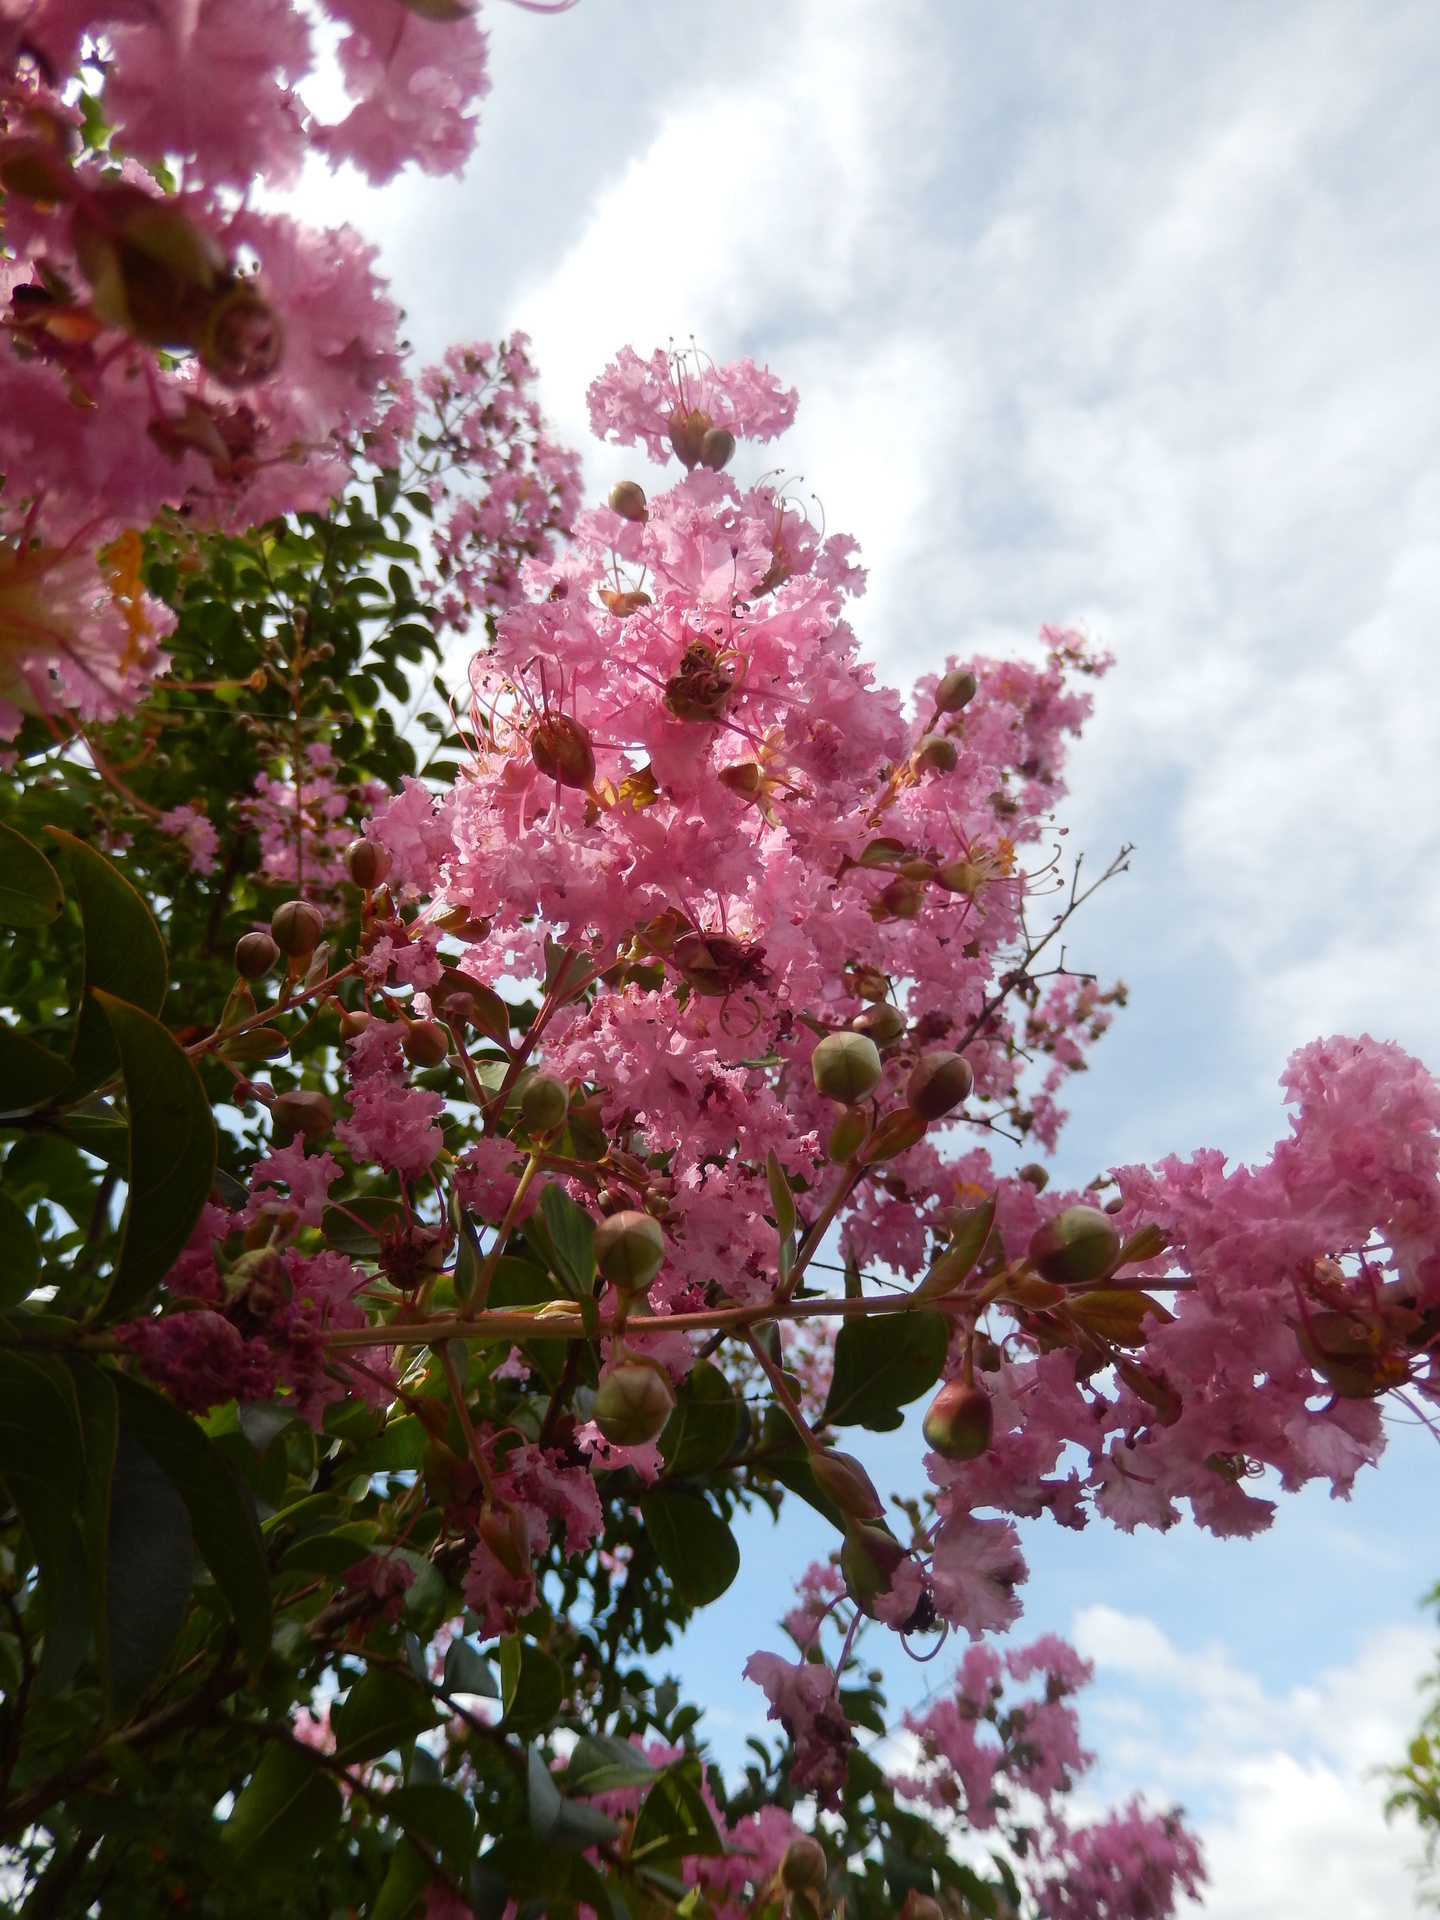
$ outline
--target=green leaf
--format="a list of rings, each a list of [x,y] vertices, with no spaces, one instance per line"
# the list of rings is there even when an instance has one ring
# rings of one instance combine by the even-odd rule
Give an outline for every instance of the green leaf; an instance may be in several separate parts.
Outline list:
[[[685,1608],[696,1608],[713,1602],[731,1586],[739,1567],[739,1550],[731,1529],[707,1501],[690,1493],[658,1488],[641,1497],[640,1508],[644,1524],[659,1561]]]
[[[83,1489],[84,1455],[78,1408],[70,1378],[59,1363],[47,1357],[26,1357],[0,1348],[0,1479],[22,1522],[37,1563],[46,1621],[52,1620],[59,1598],[72,1531],[79,1512]]]
[[[0,823],[0,925],[18,928],[33,928],[48,924],[62,909],[64,894],[57,875],[44,855],[25,837],[4,823]]]
[[[916,1299],[933,1298],[953,1291],[962,1285],[979,1260],[991,1233],[996,1212],[996,1198],[992,1195],[982,1204],[968,1211],[946,1247],[921,1281],[912,1297]]]
[[[40,1246],[35,1231],[24,1210],[7,1194],[0,1190],[0,1308],[16,1305],[28,1295],[38,1279],[41,1261]]]
[[[456,1639],[447,1647],[443,1673],[444,1690],[451,1694],[461,1693],[499,1699],[499,1689],[489,1662],[465,1639]]]
[[[657,1769],[627,1740],[611,1736],[581,1736],[571,1754],[567,1769],[567,1784],[573,1793],[591,1795],[613,1790],[647,1784],[655,1778]]]
[[[793,1235],[796,1227],[796,1217],[792,1192],[784,1168],[773,1145],[767,1153],[766,1164],[767,1180],[778,1231],[782,1241]]]
[[[111,1698],[114,1710],[121,1714],[135,1705],[164,1667],[185,1618],[193,1561],[193,1548],[187,1508],[172,1482],[138,1440],[122,1427],[115,1453],[106,1558],[106,1614]]]
[[[344,1806],[339,1786],[307,1753],[288,1746],[271,1746],[238,1799],[223,1829],[223,1840],[236,1851],[236,1873],[299,1867],[325,1845],[337,1826]]]
[[[893,1430],[903,1423],[902,1407],[928,1390],[940,1377],[949,1343],[949,1322],[937,1313],[908,1311],[900,1314],[848,1318],[837,1336],[832,1381],[823,1418],[828,1425],[860,1425],[875,1431]]]
[[[197,1547],[228,1606],[252,1670],[257,1670],[268,1652],[271,1634],[271,1594],[268,1567],[253,1504],[222,1454],[195,1422],[158,1394],[127,1375],[107,1374],[118,1396],[121,1421],[166,1471],[187,1508]]]
[[[467,1800],[452,1787],[436,1783],[422,1783],[393,1789],[384,1800],[385,1817],[397,1822],[429,1844],[453,1872],[460,1872],[468,1863],[474,1849],[475,1817]]]
[[[565,1798],[556,1785],[540,1748],[532,1745],[528,1753],[527,1776],[530,1825],[535,1837],[544,1845],[563,1851],[578,1851],[601,1842],[618,1838],[620,1830],[616,1823],[598,1809],[578,1804]]]
[[[373,1667],[358,1680],[332,1718],[337,1744],[336,1759],[345,1764],[371,1759],[394,1749],[436,1724],[436,1716],[427,1698],[398,1671]]]
[[[74,1077],[69,1065],[52,1052],[0,1021],[0,1117],[30,1112],[68,1088]]]
[[[66,856],[84,927],[85,950],[84,991],[70,1062],[78,1089],[93,1087],[112,1075],[120,1061],[115,1037],[100,1008],[92,999],[92,990],[102,991],[156,1016],[164,1004],[168,978],[167,958],[163,941],[145,902],[113,864],[83,842],[53,826],[45,829],[60,844]]]
[[[327,1243],[338,1251],[363,1259],[374,1260],[378,1251],[381,1232],[386,1222],[395,1218],[403,1227],[406,1218],[403,1202],[397,1198],[369,1195],[347,1199],[343,1208],[332,1205],[325,1208],[322,1217],[322,1232]]]
[[[126,1086],[130,1128],[129,1189],[120,1256],[105,1304],[112,1319],[125,1315],[163,1278],[188,1241],[212,1188],[217,1160],[217,1135],[207,1096],[196,1069],[171,1034],[148,1013],[99,990],[95,994],[119,1046]]]
[[[51,1698],[62,1692],[73,1678],[92,1643],[93,1635],[85,1552],[79,1528],[72,1525],[57,1602],[46,1628],[36,1687],[39,1699]]]
[[[83,1536],[88,1575],[89,1608],[107,1713],[112,1696],[110,1658],[108,1574],[113,1476],[119,1437],[118,1403],[111,1374],[86,1360],[71,1356],[67,1364],[79,1411],[84,1447],[84,1481]]]
[[[403,1837],[395,1845],[386,1877],[369,1911],[369,1920],[409,1920],[433,1877],[432,1865],[425,1856],[411,1841]]]
[[[680,1477],[704,1474],[713,1470],[730,1453],[738,1430],[740,1406],[724,1373],[709,1361],[699,1361],[679,1391],[675,1408],[661,1436],[660,1447],[669,1474]]]
[[[629,1850],[631,1861],[700,1855],[721,1856],[726,1851],[698,1785],[678,1768],[666,1771],[646,1795],[635,1824]]]
[[[346,1475],[352,1477],[364,1473],[372,1474],[388,1470],[420,1470],[428,1433],[419,1418],[413,1415],[404,1415],[387,1423],[383,1431],[367,1442],[344,1464]]]
[[[540,1207],[558,1268],[557,1276],[573,1295],[581,1297],[593,1294],[596,1267],[593,1249],[594,1222],[557,1183],[545,1185],[540,1198]]]
[[[506,1728],[524,1738],[531,1738],[547,1730],[558,1714],[564,1693],[564,1677],[560,1665],[544,1650],[515,1636],[506,1636],[499,1641],[501,1699]]]

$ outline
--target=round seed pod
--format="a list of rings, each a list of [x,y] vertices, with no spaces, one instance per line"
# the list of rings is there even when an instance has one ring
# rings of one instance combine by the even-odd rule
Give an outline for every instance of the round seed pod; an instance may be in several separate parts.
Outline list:
[[[700,409],[687,410],[677,407],[669,417],[669,435],[672,446],[686,468],[692,471],[700,460],[705,436],[711,427],[710,416]]]
[[[391,854],[380,843],[361,836],[351,841],[346,849],[345,862],[350,878],[356,885],[369,890],[382,882],[390,872],[392,865]]]
[[[234,957],[237,972],[246,980],[256,980],[270,972],[280,958],[280,948],[270,934],[263,931],[254,931],[242,936],[237,943]]]
[[[1049,1183],[1050,1176],[1048,1171],[1042,1164],[1031,1162],[1021,1167],[1018,1171],[1017,1177],[1033,1188],[1037,1193],[1043,1191]]]
[[[851,1020],[850,1025],[853,1030],[866,1034],[879,1046],[890,1045],[906,1032],[906,1017],[891,1003],[882,1001],[872,1004],[862,1013]]]
[[[1074,1285],[1101,1278],[1111,1272],[1121,1247],[1121,1235],[1113,1223],[1100,1209],[1082,1205],[1065,1209],[1035,1233],[1030,1243],[1029,1258],[1044,1279],[1058,1285]]]
[[[365,1031],[370,1022],[371,1016],[368,1011],[361,1009],[357,1010],[343,1009],[339,1021],[340,1038],[347,1041],[356,1038]]]
[[[919,916],[925,905],[925,887],[912,881],[898,877],[888,883],[877,896],[871,910],[873,916],[879,918],[915,919]]]
[[[520,1111],[526,1126],[533,1132],[550,1132],[564,1125],[569,1105],[569,1088],[567,1083],[552,1075],[537,1072],[525,1081],[520,1094]]]
[[[533,730],[530,739],[531,757],[540,773],[564,786],[586,789],[593,785],[596,771],[595,757],[588,733],[581,723],[559,711],[544,713]]]
[[[287,1139],[298,1133],[307,1141],[319,1141],[329,1136],[333,1125],[333,1108],[328,1096],[317,1090],[298,1089],[278,1096],[270,1107],[271,1119],[277,1133]]]
[[[799,1835],[788,1844],[778,1869],[780,1881],[787,1891],[819,1890],[825,1885],[828,1875],[828,1861],[822,1844],[811,1835]]]
[[[859,1520],[882,1519],[886,1508],[861,1461],[848,1454],[837,1452],[812,1453],[809,1461],[812,1477],[819,1491],[847,1516]]]
[[[716,472],[722,471],[733,455],[736,445],[735,436],[723,427],[711,427],[705,433],[700,444],[700,464]]]
[[[674,1395],[667,1379],[651,1366],[628,1362],[618,1365],[601,1380],[593,1401],[592,1416],[603,1437],[613,1445],[640,1446],[658,1438],[674,1407]]]
[[[936,689],[935,704],[939,712],[949,714],[960,711],[973,699],[978,687],[976,676],[967,669],[953,669],[942,677]]]
[[[895,1572],[908,1556],[906,1550],[882,1524],[852,1520],[847,1525],[844,1544],[840,1556],[840,1569],[851,1597],[863,1613],[875,1618],[875,1601],[890,1590]]]
[[[611,1214],[595,1231],[594,1250],[598,1269],[605,1279],[624,1291],[638,1292],[646,1290],[665,1259],[665,1245],[663,1231],[648,1213],[626,1209]]]
[[[882,1068],[878,1048],[868,1035],[849,1030],[826,1035],[818,1044],[812,1057],[812,1070],[815,1083],[821,1094],[846,1106],[853,1105],[869,1096],[881,1080]]]
[[[926,1051],[913,1071],[906,1086],[906,1100],[912,1112],[927,1120],[939,1119],[963,1102],[973,1089],[973,1073],[963,1056],[947,1050]]]
[[[958,762],[958,751],[953,741],[942,735],[928,734],[923,736],[917,745],[915,759],[917,768],[922,771],[951,772]]]
[[[447,1032],[439,1023],[432,1020],[409,1022],[402,1043],[404,1052],[413,1065],[421,1069],[441,1066],[448,1057],[450,1041]]]
[[[648,519],[648,506],[647,497],[642,487],[632,480],[622,480],[613,487],[609,495],[609,504],[612,510],[625,519],[633,522],[642,523]]]
[[[956,1461],[977,1458],[989,1448],[993,1429],[993,1408],[989,1397],[981,1387],[957,1379],[944,1383],[924,1417],[923,1431],[928,1444],[947,1460]]]
[[[886,975],[873,967],[863,966],[856,971],[854,978],[854,990],[860,999],[873,1003],[886,1001],[889,991],[889,981]]]
[[[320,910],[309,902],[297,899],[284,902],[272,915],[271,932],[280,952],[292,958],[306,958],[313,952],[323,933],[324,919]]]

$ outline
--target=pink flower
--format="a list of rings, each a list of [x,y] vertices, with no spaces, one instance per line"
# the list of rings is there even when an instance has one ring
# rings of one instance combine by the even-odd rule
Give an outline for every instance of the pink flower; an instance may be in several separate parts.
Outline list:
[[[838,1679],[833,1669],[822,1663],[788,1663],[778,1656],[758,1651],[748,1658],[743,1675],[762,1687],[770,1703],[768,1718],[779,1720],[795,1747],[797,1756],[789,1778],[798,1792],[813,1792],[822,1807],[834,1805],[847,1776],[849,1751],[854,1738],[839,1698]]]
[[[411,158],[432,175],[458,171],[472,148],[477,124],[468,109],[487,93],[486,37],[472,19],[431,20],[393,0],[326,0],[327,10],[350,29],[340,43],[339,58],[347,88],[357,103],[338,124],[320,130],[317,137],[333,161],[352,160],[373,183],[389,179]]]
[[[965,1628],[975,1640],[987,1632],[1004,1632],[1019,1616],[1022,1607],[1013,1590],[1029,1576],[1014,1526],[1006,1520],[977,1518],[951,1509],[945,1512],[937,1536],[932,1569],[933,1586],[938,1613],[953,1625]]]
[[[206,876],[213,870],[219,843],[217,831],[212,822],[190,802],[162,814],[158,824],[161,832],[183,839],[188,854],[190,870]]]
[[[626,346],[592,385],[588,397],[592,429],[598,437],[627,445],[643,442],[651,458],[663,464],[680,447],[672,437],[676,420],[699,414],[705,426],[723,428],[736,437],[770,441],[792,424],[798,395],[794,389],[784,389],[767,369],[757,369],[748,356],[718,370],[698,353],[655,350],[647,362]],[[681,453],[688,467],[697,465],[698,454],[686,451]]]

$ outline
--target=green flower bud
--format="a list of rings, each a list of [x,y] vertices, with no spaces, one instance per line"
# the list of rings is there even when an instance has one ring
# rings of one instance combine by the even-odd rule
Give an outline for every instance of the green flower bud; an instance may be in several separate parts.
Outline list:
[[[640,484],[628,479],[619,482],[610,490],[609,503],[611,509],[623,518],[633,522],[642,523],[648,519],[648,504],[646,495]]]
[[[811,1453],[809,1461],[812,1477],[819,1491],[848,1518],[859,1520],[882,1519],[885,1512],[884,1504],[861,1462],[847,1453],[828,1452]]]
[[[1036,1193],[1043,1191],[1049,1183],[1050,1176],[1048,1171],[1042,1164],[1031,1162],[1021,1167],[1018,1171],[1017,1177],[1032,1187]]]
[[[640,1292],[647,1288],[665,1259],[665,1241],[661,1228],[648,1213],[627,1209],[611,1213],[595,1231],[594,1249],[598,1271],[606,1279],[623,1291]]]
[[[946,1459],[956,1461],[977,1458],[989,1448],[993,1429],[993,1405],[982,1387],[953,1379],[944,1384],[924,1416],[923,1431],[928,1444]]]
[[[899,1009],[891,1003],[882,1001],[869,1006],[865,1011],[851,1020],[850,1025],[853,1030],[866,1034],[879,1046],[890,1045],[906,1032],[906,1019]]]
[[[256,980],[270,972],[280,958],[280,948],[270,934],[260,931],[254,931],[241,937],[237,943],[234,957],[237,972],[246,980]]]
[[[346,850],[345,861],[352,882],[369,891],[382,882],[391,871],[392,861],[390,853],[378,842],[362,836],[351,841]]]
[[[537,1073],[527,1078],[520,1092],[520,1111],[527,1128],[532,1132],[549,1132],[563,1126],[569,1107],[569,1088],[566,1082],[548,1074]]]
[[[908,1556],[906,1551],[883,1524],[851,1520],[847,1527],[840,1559],[840,1568],[851,1598],[863,1613],[875,1618],[875,1602],[890,1589],[896,1571]]]
[[[277,1133],[283,1138],[290,1138],[299,1132],[305,1140],[313,1142],[324,1139],[330,1134],[333,1124],[333,1106],[323,1091],[299,1089],[278,1096],[270,1106],[271,1118]]]
[[[958,762],[958,751],[953,741],[941,734],[925,734],[919,741],[915,750],[915,764],[919,771],[951,772]]]
[[[1097,1208],[1081,1205],[1063,1210],[1033,1235],[1028,1255],[1040,1274],[1054,1285],[1074,1285],[1102,1278],[1111,1273],[1121,1248],[1121,1236],[1111,1220]]]
[[[943,1117],[967,1098],[973,1089],[973,1073],[963,1056],[947,1050],[932,1050],[922,1055],[906,1085],[906,1099],[911,1111],[928,1121]]]
[[[909,920],[919,917],[925,903],[925,887],[905,878],[896,878],[888,883],[877,896],[871,907],[871,914],[875,919],[893,918]]]
[[[415,1066],[423,1069],[438,1067],[444,1063],[449,1053],[449,1035],[440,1024],[432,1020],[409,1022],[402,1043],[405,1054]]]
[[[816,1086],[822,1095],[847,1106],[853,1105],[871,1095],[881,1079],[882,1067],[877,1046],[867,1035],[848,1030],[826,1035],[815,1048],[812,1058],[812,1070]]]
[[[939,712],[948,714],[960,711],[973,699],[978,687],[976,676],[967,669],[953,669],[941,678],[936,689],[935,704]]]
[[[942,864],[936,876],[938,883],[949,891],[961,893],[974,897],[987,878],[985,870],[979,865],[966,859],[957,859]]]
[[[711,427],[705,432],[700,445],[700,464],[718,473],[727,465],[735,450],[736,442],[733,434],[721,427]]]
[[[612,1369],[601,1381],[593,1401],[592,1416],[603,1437],[613,1445],[638,1446],[657,1439],[665,1426],[676,1401],[668,1380],[653,1367],[639,1363],[624,1362]]]
[[[828,1877],[828,1861],[823,1845],[810,1835],[801,1835],[789,1843],[782,1858],[779,1869],[779,1878],[783,1887],[789,1892],[817,1890],[823,1888]]]
[[[280,952],[292,958],[306,958],[313,952],[323,933],[324,919],[321,910],[306,900],[285,901],[272,915],[271,932]]]

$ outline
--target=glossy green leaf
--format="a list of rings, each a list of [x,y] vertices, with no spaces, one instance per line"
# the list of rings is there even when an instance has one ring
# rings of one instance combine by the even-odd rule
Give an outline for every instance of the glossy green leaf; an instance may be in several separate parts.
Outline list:
[[[31,1112],[70,1087],[74,1076],[69,1065],[57,1055],[0,1021],[0,1117]]]
[[[47,859],[28,839],[0,821],[0,925],[16,928],[43,927],[56,917],[63,904],[64,894],[58,877]]]
[[[0,1307],[12,1306],[22,1301],[37,1283],[41,1263],[40,1247],[35,1231],[24,1210],[10,1195],[0,1191]]]
[[[891,1431],[904,1423],[901,1408],[928,1390],[940,1377],[949,1343],[949,1322],[941,1314],[911,1311],[899,1314],[847,1318],[836,1340],[834,1368],[823,1420],[831,1425],[860,1425],[875,1431]]]
[[[796,1216],[792,1192],[784,1168],[773,1145],[767,1153],[766,1166],[767,1180],[778,1231],[783,1241],[795,1233]]]
[[[598,1809],[568,1800],[560,1793],[540,1748],[531,1745],[527,1761],[527,1779],[530,1826],[535,1837],[545,1845],[561,1851],[577,1851],[619,1837],[620,1830],[616,1823]]]
[[[44,1700],[62,1692],[74,1677],[92,1643],[93,1634],[86,1555],[79,1526],[72,1526],[55,1606],[47,1626],[36,1681],[37,1696]]]
[[[462,1693],[497,1699],[501,1696],[490,1662],[464,1639],[455,1639],[446,1650],[442,1683],[449,1694]]]
[[[108,1707],[112,1698],[110,1656],[108,1588],[111,1506],[114,1466],[119,1440],[118,1402],[110,1372],[74,1355],[66,1362],[80,1417],[84,1449],[83,1539],[87,1568],[89,1612],[101,1674],[102,1696]]]
[[[426,1696],[398,1671],[376,1668],[368,1670],[353,1686],[342,1705],[332,1713],[337,1759],[347,1764],[378,1757],[436,1725],[436,1716]]]
[[[713,1470],[729,1454],[738,1432],[740,1405],[725,1374],[709,1361],[699,1361],[679,1390],[674,1410],[661,1436],[660,1449],[669,1474],[679,1477],[704,1474]]]
[[[94,994],[116,1037],[125,1079],[130,1125],[129,1191],[119,1260],[105,1304],[111,1317],[120,1317],[134,1308],[167,1273],[189,1238],[211,1191],[217,1159],[217,1134],[208,1099],[196,1069],[172,1035],[151,1015],[102,991]]]
[[[556,1275],[576,1297],[593,1293],[596,1266],[593,1247],[594,1221],[558,1184],[552,1182],[545,1187],[540,1197],[540,1209],[558,1270]]]
[[[347,1475],[371,1474],[389,1470],[403,1471],[417,1470],[421,1467],[428,1434],[422,1422],[415,1415],[403,1415],[388,1423],[381,1433],[365,1443],[345,1465]]]
[[[996,1208],[996,1198],[992,1195],[980,1205],[968,1211],[946,1247],[923,1278],[912,1296],[917,1299],[933,1298],[953,1291],[962,1285],[979,1260],[992,1231]]]
[[[85,943],[84,993],[70,1059],[77,1089],[94,1086],[113,1075],[121,1061],[116,1038],[100,1006],[92,999],[92,990],[100,990],[151,1015],[159,1015],[165,999],[169,968],[163,940],[144,900],[109,860],[80,840],[52,826],[45,830],[63,847],[83,922]]]
[[[657,1770],[630,1741],[616,1737],[587,1735],[580,1738],[572,1751],[567,1768],[567,1785],[572,1793],[588,1795],[647,1784],[655,1778]]]
[[[368,1920],[407,1920],[418,1911],[420,1902],[433,1877],[433,1868],[422,1851],[404,1836],[395,1845],[385,1879],[369,1911]]]
[[[452,1871],[458,1873],[467,1865],[474,1849],[475,1818],[469,1802],[454,1788],[438,1783],[411,1784],[391,1791],[385,1801],[385,1817],[397,1822],[429,1844]]]
[[[564,1692],[564,1676],[558,1663],[542,1649],[515,1636],[506,1636],[499,1641],[501,1700],[507,1729],[527,1738],[540,1734],[550,1727],[559,1711]]]
[[[106,1618],[111,1701],[115,1712],[122,1713],[133,1707],[163,1669],[184,1620],[191,1581],[193,1548],[188,1512],[176,1488],[145,1447],[122,1427],[114,1459],[106,1558]]]
[[[720,1856],[726,1851],[698,1785],[678,1768],[664,1772],[647,1794],[636,1821],[629,1850],[631,1861],[649,1861],[659,1858],[680,1858],[697,1855]]]
[[[707,1500],[691,1494],[668,1489],[656,1489],[641,1497],[640,1508],[645,1527],[658,1559],[683,1605],[691,1609],[709,1604],[730,1588],[739,1567],[739,1550],[732,1531]]]
[[[30,1357],[0,1348],[0,1479],[20,1517],[37,1563],[47,1621],[54,1617],[74,1526],[79,1516],[83,1494],[84,1456],[79,1412],[70,1378],[61,1364],[47,1357]]]
[[[322,1232],[328,1245],[355,1258],[374,1260],[378,1251],[381,1232],[388,1221],[397,1220],[402,1226],[405,1221],[404,1205],[398,1198],[365,1195],[346,1200],[344,1207],[326,1206],[322,1218]]]
[[[170,1477],[186,1507],[197,1546],[234,1619],[246,1657],[255,1668],[264,1660],[271,1637],[271,1595],[268,1568],[252,1502],[221,1452],[194,1422],[161,1396],[130,1377],[117,1373],[109,1376],[118,1395],[121,1425],[139,1440]]]
[[[291,1746],[270,1746],[236,1802],[223,1830],[224,1841],[236,1851],[236,1871],[278,1870],[301,1865],[328,1841],[338,1824],[344,1806],[339,1786],[308,1754]]]

